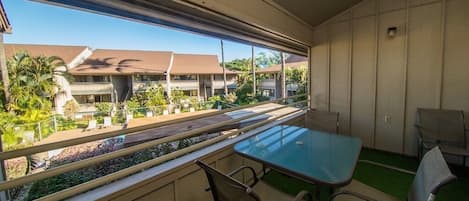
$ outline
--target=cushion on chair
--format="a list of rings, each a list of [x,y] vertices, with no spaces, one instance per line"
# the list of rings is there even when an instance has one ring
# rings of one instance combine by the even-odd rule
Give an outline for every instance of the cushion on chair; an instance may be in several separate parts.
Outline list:
[[[352,180],[352,182],[348,185],[340,189],[341,190],[345,191],[354,192],[373,198],[380,201],[399,201],[399,199],[385,193],[367,185],[360,182],[356,180]],[[362,201],[364,200],[358,198],[351,195],[339,195],[333,200],[336,201]]]
[[[469,156],[469,150],[468,150],[464,148],[450,146],[433,144],[434,143],[423,143],[424,148],[427,149],[431,149],[435,147],[435,146],[439,146],[441,152],[447,154],[455,155],[460,156]]]
[[[295,198],[274,188],[268,184],[262,181],[259,181],[253,188],[254,192],[256,192],[259,197],[260,197],[262,201],[291,201]]]

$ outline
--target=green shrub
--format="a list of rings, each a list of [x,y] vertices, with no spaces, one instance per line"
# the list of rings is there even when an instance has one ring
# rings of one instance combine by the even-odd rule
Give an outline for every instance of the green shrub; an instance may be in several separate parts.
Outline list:
[[[113,108],[113,104],[108,102],[102,102],[100,103],[96,103],[96,105],[95,106],[98,114],[96,114],[102,116],[106,116],[110,115],[111,112]]]
[[[70,119],[73,119],[76,112],[77,113],[79,111],[80,107],[78,103],[73,99],[68,101],[67,101],[64,106],[64,116]]]

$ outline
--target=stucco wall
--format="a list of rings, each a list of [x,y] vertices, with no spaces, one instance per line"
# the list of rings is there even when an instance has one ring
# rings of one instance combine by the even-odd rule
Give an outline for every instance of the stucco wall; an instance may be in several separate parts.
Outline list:
[[[417,150],[416,141],[417,134],[414,127],[416,107],[469,110],[469,11],[469,0],[366,0],[316,28],[314,34],[315,44],[311,51],[312,106],[318,109],[340,112],[340,133],[361,137],[365,146],[393,152],[415,155]],[[397,35],[392,39],[387,36],[388,27],[398,27]]]

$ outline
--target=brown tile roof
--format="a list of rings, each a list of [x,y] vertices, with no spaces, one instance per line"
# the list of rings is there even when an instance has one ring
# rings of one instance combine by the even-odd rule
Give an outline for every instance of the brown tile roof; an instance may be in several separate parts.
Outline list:
[[[281,71],[281,64],[277,64],[279,65],[275,65],[268,67],[260,69],[257,71],[255,72],[260,73],[276,73]],[[301,61],[303,62],[286,63],[285,66],[287,68],[292,68],[307,67],[307,62],[305,61]]]
[[[109,75],[114,74],[161,74],[165,73],[170,63],[172,53],[164,51],[150,51],[128,50],[97,49],[82,64],[70,70],[70,73],[75,75],[86,74],[92,75],[105,74]]]
[[[12,29],[9,21],[3,6],[2,2],[0,0],[0,32],[3,33],[11,33]]]
[[[41,56],[39,55],[48,56],[57,56],[61,58],[68,64],[82,52],[88,47],[84,46],[74,46],[52,45],[43,45],[23,44],[5,44],[5,54],[8,59],[14,56],[17,52],[24,51],[28,52],[31,56]]]
[[[217,55],[209,55],[187,54],[174,54],[174,59],[172,67],[170,74],[223,74],[223,69],[219,64]],[[229,74],[237,74],[237,72],[227,70],[226,73]]]

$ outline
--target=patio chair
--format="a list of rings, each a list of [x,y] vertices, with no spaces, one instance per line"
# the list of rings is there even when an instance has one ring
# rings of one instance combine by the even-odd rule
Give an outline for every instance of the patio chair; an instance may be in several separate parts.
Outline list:
[[[90,120],[89,119],[89,123],[87,127],[88,128],[86,128],[82,131],[89,131],[95,129],[96,129],[97,125],[97,121],[94,119]]]
[[[467,155],[469,157],[469,150],[467,149],[466,134],[467,129],[465,128],[464,115],[463,111],[455,110],[450,110],[428,109],[418,108],[417,111],[416,127],[419,133],[418,148],[418,157],[421,158],[425,150],[428,150],[438,145],[443,153],[462,157],[464,166]]]
[[[111,127],[112,125],[112,118],[110,117],[104,117],[103,120],[103,128]]]
[[[448,167],[439,148],[435,147],[426,153],[421,162],[415,175],[414,179],[407,197],[407,201],[431,201],[435,200],[436,194],[440,188],[456,178],[451,172]],[[359,182],[354,179],[349,185],[340,189],[330,197],[329,201],[354,201],[358,200],[373,201],[398,201],[399,199]],[[403,171],[396,168],[391,168],[387,168],[397,171],[408,173],[408,171]]]
[[[305,115],[305,127],[309,129],[322,131],[332,133],[338,133],[339,129],[339,113],[335,112],[320,111],[314,110],[308,110],[306,114]]]
[[[255,171],[252,167],[242,166],[239,168],[226,175],[219,171],[200,161],[196,161],[196,164],[200,166],[205,172],[207,176],[210,187],[206,191],[211,191],[214,201],[285,201],[307,201],[312,200],[311,194],[306,191],[302,191],[294,198],[271,187],[258,179]],[[252,184],[248,185],[242,183],[233,178],[233,175],[241,172],[246,169],[250,171],[253,176],[253,180]]]

